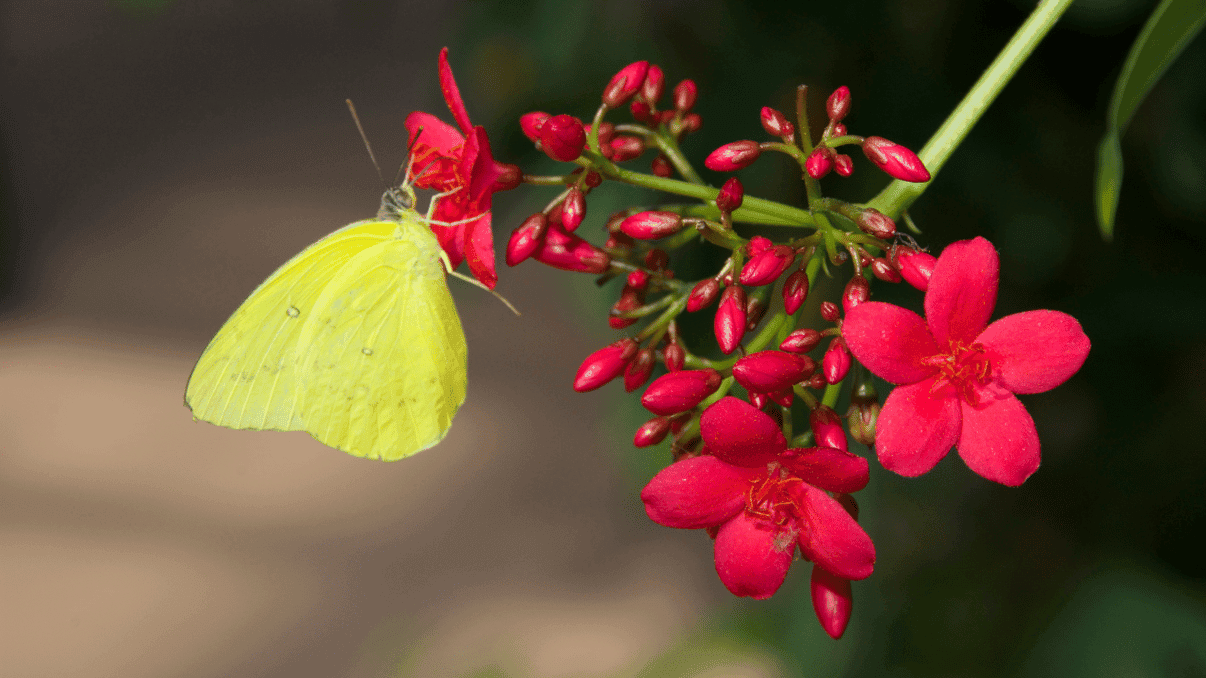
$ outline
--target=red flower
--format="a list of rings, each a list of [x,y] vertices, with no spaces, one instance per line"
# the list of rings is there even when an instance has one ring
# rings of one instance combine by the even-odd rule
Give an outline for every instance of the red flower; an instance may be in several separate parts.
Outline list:
[[[797,545],[807,558],[831,574],[844,579],[863,579],[872,573],[875,556],[874,546],[865,532],[829,492],[850,493],[867,485],[868,465],[864,458],[831,448],[788,449],[782,432],[770,416],[741,400],[727,396],[705,410],[700,419],[700,433],[705,446],[704,455],[680,460],[658,473],[640,493],[650,519],[665,526],[688,529],[714,528],[715,567],[724,585],[735,595],[764,599],[775,593],[785,579]]]
[[[999,265],[997,253],[985,238],[954,242],[937,258],[924,300],[926,319],[892,304],[865,301],[849,311],[842,330],[851,353],[873,373],[899,386],[888,397],[877,420],[876,448],[883,466],[904,476],[917,476],[930,470],[954,445],[971,470],[988,479],[1012,486],[1019,485],[1040,466],[1040,447],[1034,423],[1014,393],[1041,393],[1062,384],[1082,366],[1091,345],[1078,322],[1067,314],[1045,309],[1009,315],[985,327],[996,301]]]
[[[432,224],[432,228],[454,268],[467,259],[471,273],[490,289],[497,282],[491,226],[491,201],[493,192],[514,188],[519,184],[520,172],[517,166],[496,162],[493,158],[485,128],[472,126],[447,60],[447,47],[439,54],[439,76],[442,92],[460,130],[427,113],[416,111],[408,115],[405,124],[408,131],[416,187],[443,192],[455,191],[439,199],[433,218],[448,225]]]

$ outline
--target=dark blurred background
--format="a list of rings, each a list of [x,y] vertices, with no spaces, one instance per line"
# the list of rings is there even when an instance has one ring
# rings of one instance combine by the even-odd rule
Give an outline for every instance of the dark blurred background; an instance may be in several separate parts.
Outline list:
[[[532,109],[589,117],[610,74],[638,58],[661,64],[670,83],[695,78],[705,127],[683,145],[695,162],[724,141],[761,137],[757,111],[766,104],[788,111],[797,83],[813,86],[813,105],[843,83],[854,93],[849,127],[919,149],[1027,15],[1031,2],[986,0],[871,0],[847,3],[637,2],[432,3],[343,0],[241,2],[7,0],[0,3],[0,112],[0,676],[730,676],[1206,676],[1205,446],[1199,439],[1206,414],[1206,271],[1201,254],[1206,200],[1206,46],[1199,38],[1155,88],[1123,139],[1126,173],[1114,243],[1102,243],[1092,217],[1093,160],[1114,78],[1150,9],[1151,0],[1080,0],[1047,38],[911,211],[929,247],[983,234],[1002,252],[1000,314],[1051,307],[1077,316],[1094,344],[1085,368],[1057,391],[1025,398],[1043,439],[1043,468],[1018,490],[973,476],[954,455],[919,480],[874,470],[860,517],[878,547],[877,573],[855,586],[856,612],[844,639],[832,642],[814,620],[803,566],[772,601],[733,600],[714,576],[707,537],[650,525],[636,494],[668,452],[630,449],[640,412],[616,385],[582,396],[568,388],[580,359],[615,336],[602,320],[617,290],[531,263],[500,271],[500,288],[525,314],[517,319],[480,290],[452,283],[471,347],[469,399],[443,445],[389,466],[338,455],[300,434],[234,432],[192,422],[180,399],[192,362],[228,314],[277,265],[330,230],[375,212],[381,188],[342,103],[353,98],[387,173],[405,158],[404,115],[418,108],[450,119],[439,96],[435,56],[446,45],[473,121],[488,128],[497,157],[536,173],[557,171],[519,132],[517,116]],[[769,158],[742,173],[749,193],[798,202],[799,184],[785,161]],[[496,250],[516,224],[555,195],[550,188],[495,196]],[[824,184],[839,197],[866,200],[887,182],[858,156],[854,178]],[[585,231],[597,240],[605,215],[643,195],[606,187],[592,195]],[[895,288],[879,297],[918,305],[919,297]]]

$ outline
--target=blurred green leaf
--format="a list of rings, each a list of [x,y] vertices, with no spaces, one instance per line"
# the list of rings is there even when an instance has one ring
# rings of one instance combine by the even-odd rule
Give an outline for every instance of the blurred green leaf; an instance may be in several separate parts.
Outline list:
[[[1123,169],[1120,144],[1120,138],[1135,111],[1153,86],[1202,28],[1206,17],[1206,0],[1162,0],[1153,13],[1132,48],[1116,84],[1108,114],[1107,131],[1099,147],[1096,182],[1096,207],[1099,226],[1104,240],[1112,239]]]

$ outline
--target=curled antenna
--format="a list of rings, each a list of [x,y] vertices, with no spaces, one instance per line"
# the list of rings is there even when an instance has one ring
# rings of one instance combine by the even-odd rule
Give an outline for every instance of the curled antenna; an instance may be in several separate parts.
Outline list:
[[[372,162],[381,181],[384,185],[384,178],[374,153],[360,121],[352,101],[349,99],[345,100],[355,124],[357,128]]]

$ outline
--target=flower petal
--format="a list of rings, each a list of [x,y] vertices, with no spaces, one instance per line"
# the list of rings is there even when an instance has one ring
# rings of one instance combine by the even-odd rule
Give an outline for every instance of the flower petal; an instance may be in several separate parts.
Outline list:
[[[809,484],[828,491],[846,493],[859,491],[867,485],[869,478],[869,464],[865,458],[836,448],[822,447],[787,449],[779,458],[784,467]]]
[[[1033,420],[1018,399],[1011,394],[1003,394],[1001,398],[991,399],[977,408],[962,402],[962,429],[957,446],[960,455],[971,470],[985,478],[1010,486],[1020,486],[1040,465],[1040,444]]]
[[[459,156],[460,148],[465,143],[465,137],[454,127],[427,112],[416,111],[409,114],[406,119],[405,124],[408,134],[408,144],[414,153],[418,146],[427,146],[436,150],[439,155],[450,156]],[[419,173],[422,168],[417,166],[415,173]]]
[[[881,302],[863,302],[849,311],[842,327],[842,334],[850,351],[858,361],[876,375],[894,384],[908,384],[920,381],[935,373],[936,368],[922,364],[921,360],[941,352],[924,320],[914,312],[894,305]]]
[[[743,511],[722,525],[716,535],[714,548],[716,570],[726,588],[735,595],[764,599],[774,594],[784,581],[795,550],[795,541],[790,533],[770,523],[753,517]]]
[[[700,417],[700,430],[703,441],[716,457],[736,466],[759,467],[776,460],[778,454],[786,448],[786,440],[780,428],[771,417],[744,401],[731,396],[726,396],[707,408]]]
[[[822,490],[803,484],[793,493],[802,511],[803,528],[798,538],[803,554],[818,566],[841,578],[856,580],[864,579],[873,572],[875,559],[875,550],[871,539],[839,502]]]
[[[810,588],[814,611],[824,630],[835,639],[839,639],[843,634],[852,613],[852,588],[849,580],[837,577],[820,567],[813,565]]]
[[[486,211],[479,218],[465,226],[465,257],[472,275],[489,289],[494,289],[497,281],[491,224],[492,220],[490,211]]]
[[[747,471],[727,464],[712,456],[701,456],[681,460],[663,469],[648,483],[641,493],[647,514],[654,522],[665,526],[686,529],[697,529],[721,524],[743,509],[750,484]]]
[[[941,347],[951,341],[970,342],[984,329],[995,305],[998,285],[999,267],[998,255],[990,242],[980,236],[972,240],[955,242],[944,249],[935,265],[924,300],[927,323],[934,338]]]
[[[989,325],[975,340],[985,348],[991,362],[993,375],[1003,386],[1015,393],[1036,393],[1049,390],[1063,383],[1079,369],[1087,357],[1091,344],[1077,320],[1068,314],[1049,310],[1036,310],[1006,316]]]
[[[877,422],[875,447],[880,461],[884,467],[901,475],[912,477],[920,475],[928,471],[949,452],[959,438],[961,419],[958,399],[949,387],[930,395],[936,380],[932,378],[915,384],[896,387],[887,397]]]
[[[467,136],[472,129],[467,112],[455,81],[447,58],[448,48],[444,46],[439,55],[439,78],[444,97],[458,125]]]

